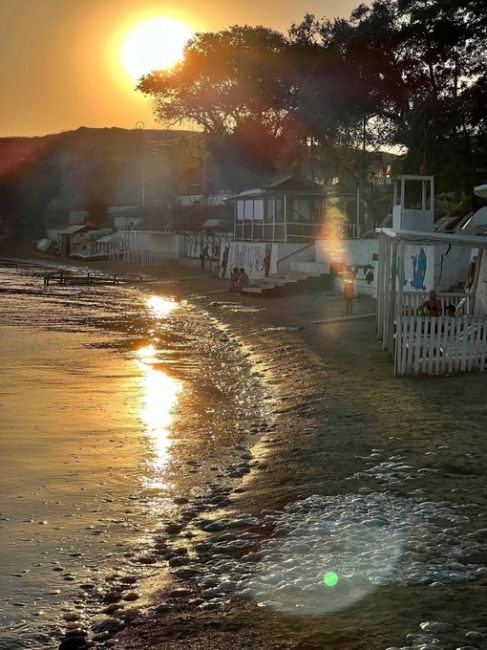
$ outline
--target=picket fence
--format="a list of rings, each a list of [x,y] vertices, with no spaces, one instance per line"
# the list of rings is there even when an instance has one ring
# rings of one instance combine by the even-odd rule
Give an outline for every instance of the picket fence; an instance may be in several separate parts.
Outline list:
[[[467,316],[463,317],[446,317],[402,316],[396,333],[395,358],[394,369],[396,375],[445,374],[476,370],[485,371],[487,364],[487,318]]]

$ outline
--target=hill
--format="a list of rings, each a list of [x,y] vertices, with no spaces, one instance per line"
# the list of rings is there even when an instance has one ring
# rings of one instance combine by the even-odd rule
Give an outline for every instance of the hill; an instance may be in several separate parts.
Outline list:
[[[148,206],[161,205],[177,193],[201,192],[202,174],[201,134],[189,131],[155,130],[128,130],[117,128],[95,129],[82,127],[75,131],[31,138],[0,138],[0,217],[24,231],[29,222],[37,232],[37,225],[66,221],[68,210],[85,208],[96,201],[112,205],[140,205],[143,201]]]

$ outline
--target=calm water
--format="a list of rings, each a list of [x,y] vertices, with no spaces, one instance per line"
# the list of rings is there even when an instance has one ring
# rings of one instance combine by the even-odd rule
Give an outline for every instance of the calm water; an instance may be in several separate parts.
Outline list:
[[[237,345],[207,313],[185,302],[168,299],[161,291],[146,295],[134,289],[117,287],[45,287],[35,270],[0,269],[0,353],[1,359],[0,412],[1,499],[0,504],[0,648],[56,647],[63,611],[77,610],[83,615],[96,605],[96,593],[103,591],[104,577],[115,572],[134,575],[157,574],[157,567],[143,568],[135,561],[137,552],[150,542],[150,532],[174,513],[173,496],[204,493],[235,446],[246,434],[250,416],[255,416],[258,385],[250,377],[250,366]]]

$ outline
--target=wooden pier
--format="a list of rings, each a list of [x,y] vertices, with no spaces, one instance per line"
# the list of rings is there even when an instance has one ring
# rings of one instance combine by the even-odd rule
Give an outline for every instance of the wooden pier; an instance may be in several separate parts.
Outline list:
[[[62,270],[60,271],[48,272],[43,275],[43,281],[45,286],[48,286],[52,283],[62,285],[117,285],[124,280],[115,274],[111,275],[101,275],[90,273],[74,273]]]

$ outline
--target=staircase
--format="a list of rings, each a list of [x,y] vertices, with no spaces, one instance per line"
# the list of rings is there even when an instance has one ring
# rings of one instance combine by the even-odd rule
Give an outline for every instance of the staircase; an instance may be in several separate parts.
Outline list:
[[[250,285],[242,289],[242,293],[254,295],[284,295],[290,293],[297,293],[301,291],[317,290],[327,288],[332,286],[331,276],[327,274],[313,272],[309,273],[294,271],[283,272],[285,273],[273,274],[268,277],[253,281]]]

